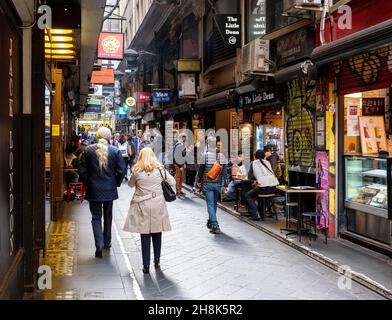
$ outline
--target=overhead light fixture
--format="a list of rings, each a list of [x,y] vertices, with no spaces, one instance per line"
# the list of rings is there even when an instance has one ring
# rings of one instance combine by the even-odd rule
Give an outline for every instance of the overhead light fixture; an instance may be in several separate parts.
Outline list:
[[[61,60],[75,60],[76,58],[75,56],[67,55],[46,55],[45,57],[46,59]]]
[[[49,39],[49,36],[45,36],[45,41],[50,42],[71,42],[75,39],[73,37],[69,36],[51,36]]]
[[[45,52],[46,54],[59,55],[71,55],[75,56],[76,54],[77,53],[73,50],[63,49],[46,49]]]
[[[67,35],[72,34],[75,32],[71,29],[49,29],[49,33],[52,35]],[[48,32],[46,28],[45,30],[45,34],[48,34]]]
[[[45,44],[45,48],[58,49],[74,49],[75,47],[75,45],[71,43],[52,43],[46,42]]]

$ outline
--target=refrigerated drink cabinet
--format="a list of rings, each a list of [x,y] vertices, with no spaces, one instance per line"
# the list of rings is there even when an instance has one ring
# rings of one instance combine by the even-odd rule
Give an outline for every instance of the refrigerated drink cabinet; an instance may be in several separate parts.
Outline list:
[[[257,125],[255,128],[255,150],[259,150],[263,148],[268,145],[272,145],[276,146],[276,151],[277,149],[278,154],[283,154],[283,145],[284,147],[283,138],[283,129],[278,127],[274,127],[265,125]]]

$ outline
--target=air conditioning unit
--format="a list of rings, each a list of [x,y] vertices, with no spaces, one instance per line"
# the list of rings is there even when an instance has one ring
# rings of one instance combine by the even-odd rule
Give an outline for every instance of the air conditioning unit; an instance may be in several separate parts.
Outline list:
[[[194,96],[196,96],[196,87],[195,74],[192,74],[183,73],[179,74],[179,85],[180,83],[179,97]]]
[[[323,5],[322,0],[284,0],[284,5],[283,10],[284,14],[297,14],[304,13],[304,12],[316,10],[317,11],[321,11]]]
[[[270,55],[270,47],[269,40],[256,39],[246,44],[242,49],[242,53],[241,72],[246,75],[247,74],[258,74],[256,73],[262,74],[269,73],[270,67],[268,62]]]

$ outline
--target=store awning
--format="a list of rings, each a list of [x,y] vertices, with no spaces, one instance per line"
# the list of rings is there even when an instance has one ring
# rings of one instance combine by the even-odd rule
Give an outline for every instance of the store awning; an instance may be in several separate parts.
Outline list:
[[[243,95],[257,90],[263,88],[263,84],[266,84],[263,81],[256,79],[247,84],[245,84],[235,89],[234,88],[234,93],[238,95]]]
[[[291,81],[292,80],[303,77],[308,77],[309,71],[312,65],[310,61],[308,60],[303,62],[287,67],[276,72],[274,78],[275,78],[275,82],[276,84],[280,84]]]
[[[311,57],[312,61],[317,67],[321,67],[337,61],[344,60],[351,57],[371,49],[376,49],[392,44],[392,19],[388,20],[345,37],[314,49]]]
[[[114,84],[114,69],[107,68],[103,68],[99,71],[93,71],[91,81],[92,84]]]
[[[190,102],[166,109],[162,112],[162,115],[166,116],[167,115],[174,115],[186,113],[191,112],[193,111],[194,103],[195,102]]]
[[[234,104],[234,94],[233,96],[234,91],[235,90],[231,89],[200,99],[195,102],[195,110],[199,110],[198,111],[206,109],[219,109]]]

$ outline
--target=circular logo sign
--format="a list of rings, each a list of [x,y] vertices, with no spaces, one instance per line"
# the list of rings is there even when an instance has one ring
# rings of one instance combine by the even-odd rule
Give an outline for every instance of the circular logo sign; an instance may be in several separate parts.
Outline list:
[[[126,100],[126,105],[130,107],[132,107],[136,105],[136,100],[132,97],[128,97]]]
[[[228,41],[230,41],[228,42],[232,45],[235,45],[237,42],[237,38],[233,36],[231,36]]]

